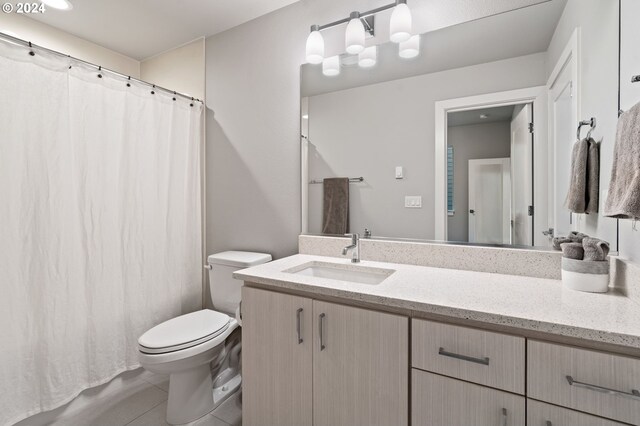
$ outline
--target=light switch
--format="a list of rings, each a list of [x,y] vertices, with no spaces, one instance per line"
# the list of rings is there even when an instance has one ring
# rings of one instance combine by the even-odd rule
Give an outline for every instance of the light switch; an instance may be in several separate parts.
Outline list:
[[[395,178],[398,179],[403,179],[403,167],[401,166],[397,166],[395,169]]]
[[[422,206],[422,197],[420,196],[405,196],[405,208],[421,208]]]

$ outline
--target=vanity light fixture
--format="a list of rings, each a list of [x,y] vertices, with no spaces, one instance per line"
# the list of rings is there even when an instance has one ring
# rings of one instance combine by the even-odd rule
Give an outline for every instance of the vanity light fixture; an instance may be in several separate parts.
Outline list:
[[[338,55],[337,55],[324,59],[322,66],[322,71],[324,75],[329,77],[336,76],[340,74],[340,59]]]
[[[348,17],[323,25],[312,25],[306,44],[306,61],[311,64],[323,64],[323,72],[326,76],[328,71],[336,76],[339,72],[335,73],[334,63],[336,59],[331,58],[330,68],[324,58],[324,40],[320,31],[347,23],[345,35],[345,48],[348,54],[361,54],[365,49],[365,39],[366,33],[373,35],[374,31],[372,17],[379,13],[390,9],[394,9],[391,16],[390,27],[390,40],[397,43],[411,43],[412,25],[412,19],[411,12],[406,3],[407,0],[395,0],[394,2],[362,13],[356,11],[351,13]],[[376,59],[377,51],[373,49],[373,53],[369,52],[365,61],[358,59],[359,64],[364,61],[363,67],[374,66]],[[403,49],[401,49],[401,57],[413,57],[418,55],[407,50],[404,54],[410,56],[403,56]],[[50,1],[67,1],[65,0],[46,0]],[[417,43],[413,41],[411,46]],[[419,38],[417,41],[419,46]]]
[[[399,43],[399,55],[401,58],[408,59],[417,57],[419,55],[420,43],[420,35],[413,35],[406,41]]]
[[[363,68],[368,68],[372,67],[376,64],[377,60],[377,46],[371,46],[366,48],[358,54],[358,65]]]
[[[67,0],[40,0],[40,2],[52,8],[60,10],[70,10],[74,7],[73,6],[71,2]]]
[[[365,38],[365,29],[363,24],[361,21],[359,12],[352,12],[350,15],[350,20],[347,26],[345,34],[345,46],[347,53],[354,54],[358,54],[364,50]]]

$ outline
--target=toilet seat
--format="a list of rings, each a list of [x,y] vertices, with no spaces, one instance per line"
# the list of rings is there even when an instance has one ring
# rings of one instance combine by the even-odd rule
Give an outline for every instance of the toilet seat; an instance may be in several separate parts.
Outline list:
[[[142,335],[138,340],[140,352],[153,355],[165,354],[182,350],[197,346],[216,338],[226,332],[230,325],[230,317],[226,314],[206,309],[180,316],[164,322],[154,327]]]

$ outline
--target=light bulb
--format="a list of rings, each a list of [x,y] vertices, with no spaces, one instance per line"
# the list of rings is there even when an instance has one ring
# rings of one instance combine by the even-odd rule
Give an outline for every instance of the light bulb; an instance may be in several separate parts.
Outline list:
[[[401,42],[399,45],[399,57],[407,59],[416,57],[419,55],[420,43],[420,35],[415,35],[410,37],[407,41]]]
[[[396,43],[399,43],[410,39],[412,30],[412,18],[410,10],[405,3],[398,3],[395,7],[392,13],[390,23],[390,40]]]
[[[61,10],[69,10],[73,8],[72,4],[67,0],[40,0],[40,2],[50,7]]]
[[[338,55],[324,59],[322,64],[323,74],[326,76],[336,76],[340,74],[340,59]]]
[[[323,62],[324,56],[324,40],[321,34],[317,25],[313,25],[311,28],[311,32],[308,37],[306,44],[306,59],[308,63],[313,64],[319,64]]]
[[[371,46],[366,48],[358,54],[358,65],[363,68],[367,68],[372,67],[376,64],[377,58],[377,46]]]
[[[360,19],[358,12],[352,12],[350,16],[351,18],[346,28],[345,39],[346,51],[351,54],[357,54],[364,50],[365,38],[365,29]]]

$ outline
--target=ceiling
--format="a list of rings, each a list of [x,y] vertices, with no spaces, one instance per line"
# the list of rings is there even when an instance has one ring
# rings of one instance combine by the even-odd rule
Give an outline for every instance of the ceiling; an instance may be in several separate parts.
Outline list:
[[[187,1],[165,0],[72,0],[73,10],[65,12],[49,8],[45,14],[32,15],[31,17],[45,23],[138,60],[145,59],[203,36],[209,36],[226,30],[298,1],[299,0],[191,0]]]
[[[511,121],[515,106],[510,104],[509,106],[505,106],[489,108],[483,108],[472,110],[449,113],[447,119],[449,127],[496,122],[507,121]],[[484,119],[479,116],[486,115]]]

